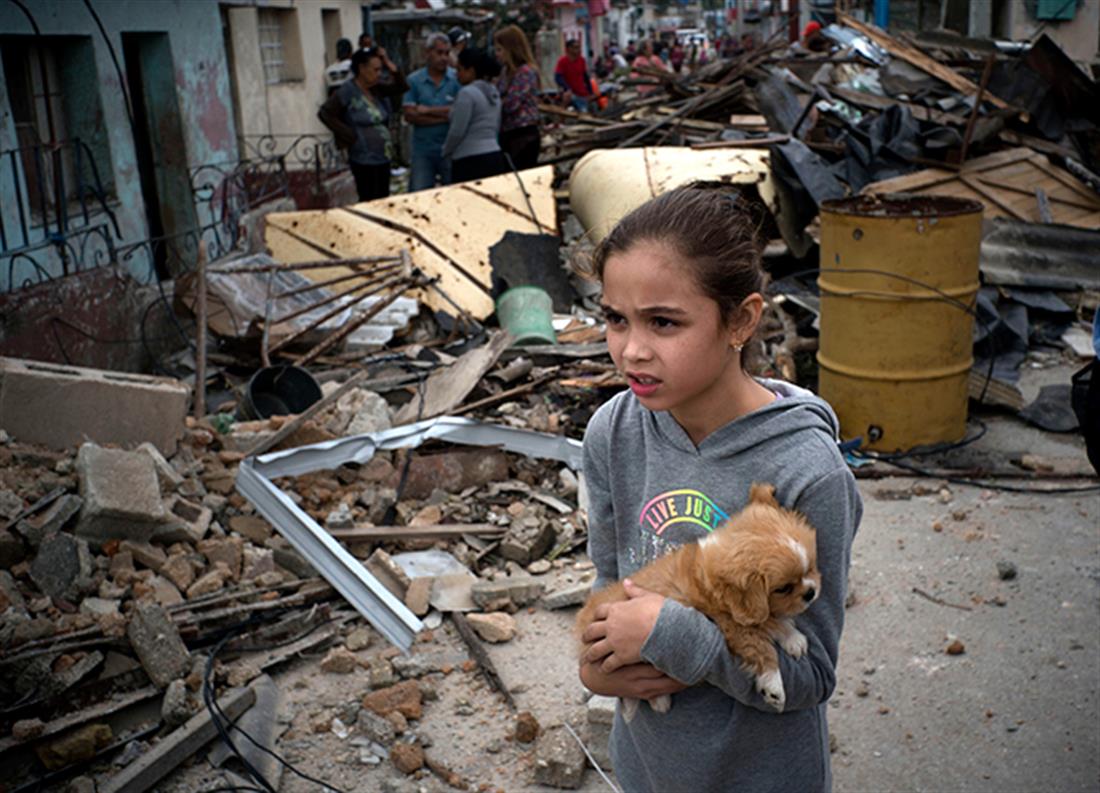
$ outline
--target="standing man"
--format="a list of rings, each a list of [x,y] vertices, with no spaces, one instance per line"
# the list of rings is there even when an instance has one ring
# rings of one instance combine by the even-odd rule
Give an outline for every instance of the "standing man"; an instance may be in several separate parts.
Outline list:
[[[570,39],[566,44],[566,53],[558,59],[555,69],[555,80],[558,85],[565,93],[565,100],[571,103],[575,109],[581,112],[586,112],[592,92],[590,79],[587,70],[587,64],[581,53],[581,42],[577,39]]]
[[[426,41],[427,65],[411,74],[408,79],[409,89],[404,98],[404,119],[414,126],[412,138],[411,167],[409,193],[435,187],[437,176],[442,184],[450,184],[450,169],[442,154],[442,147],[448,133],[450,108],[460,88],[455,71],[449,65],[451,44],[448,36],[442,33],[432,33]]]

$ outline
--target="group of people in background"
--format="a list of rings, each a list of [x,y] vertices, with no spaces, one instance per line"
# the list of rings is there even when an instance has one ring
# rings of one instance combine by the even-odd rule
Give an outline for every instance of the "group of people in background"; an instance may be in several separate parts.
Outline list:
[[[341,147],[346,149],[360,201],[388,197],[394,152],[392,121],[400,100],[402,118],[412,126],[409,183],[409,192],[496,175],[512,169],[520,170],[537,166],[540,146],[538,99],[541,81],[528,39],[519,26],[509,25],[493,34],[493,51],[470,46],[470,35],[459,28],[429,35],[425,43],[426,65],[407,76],[366,33],[359,39],[360,48],[349,54],[350,43],[343,39],[337,48],[338,61],[325,71],[330,94],[317,115]]]

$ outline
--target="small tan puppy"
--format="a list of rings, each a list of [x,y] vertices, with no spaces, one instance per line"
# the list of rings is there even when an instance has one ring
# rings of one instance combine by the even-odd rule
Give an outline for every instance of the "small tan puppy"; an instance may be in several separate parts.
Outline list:
[[[721,628],[729,648],[756,678],[756,688],[770,705],[780,712],[786,700],[774,641],[796,659],[807,650],[807,638],[795,628],[792,618],[806,610],[820,593],[820,575],[816,567],[816,532],[801,514],[782,508],[775,499],[773,485],[754,483],[751,488],[749,504],[706,537],[673,550],[630,576],[637,585],[678,601],[705,614]],[[597,605],[628,599],[620,582],[592,594],[578,615],[576,625],[578,638],[593,620]],[[652,708],[663,713],[670,709],[670,696],[660,696],[649,702]],[[624,717],[628,722],[637,710],[638,700],[624,699]]]

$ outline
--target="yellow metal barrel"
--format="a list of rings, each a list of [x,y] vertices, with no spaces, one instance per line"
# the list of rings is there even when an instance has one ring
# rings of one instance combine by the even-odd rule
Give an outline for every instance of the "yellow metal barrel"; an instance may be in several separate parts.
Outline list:
[[[972,314],[979,285],[979,252],[983,206],[976,201],[938,196],[885,195],[832,200],[821,204],[820,293],[819,393],[836,410],[844,439],[862,437],[866,448],[882,451],[907,450],[919,446],[960,440],[965,435],[969,374],[972,363]]]

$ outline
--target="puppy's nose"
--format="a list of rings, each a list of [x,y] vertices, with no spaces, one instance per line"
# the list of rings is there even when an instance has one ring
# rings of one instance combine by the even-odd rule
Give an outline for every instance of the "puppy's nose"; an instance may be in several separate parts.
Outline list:
[[[814,600],[816,592],[814,587],[808,587],[803,596],[803,600],[808,603]]]

